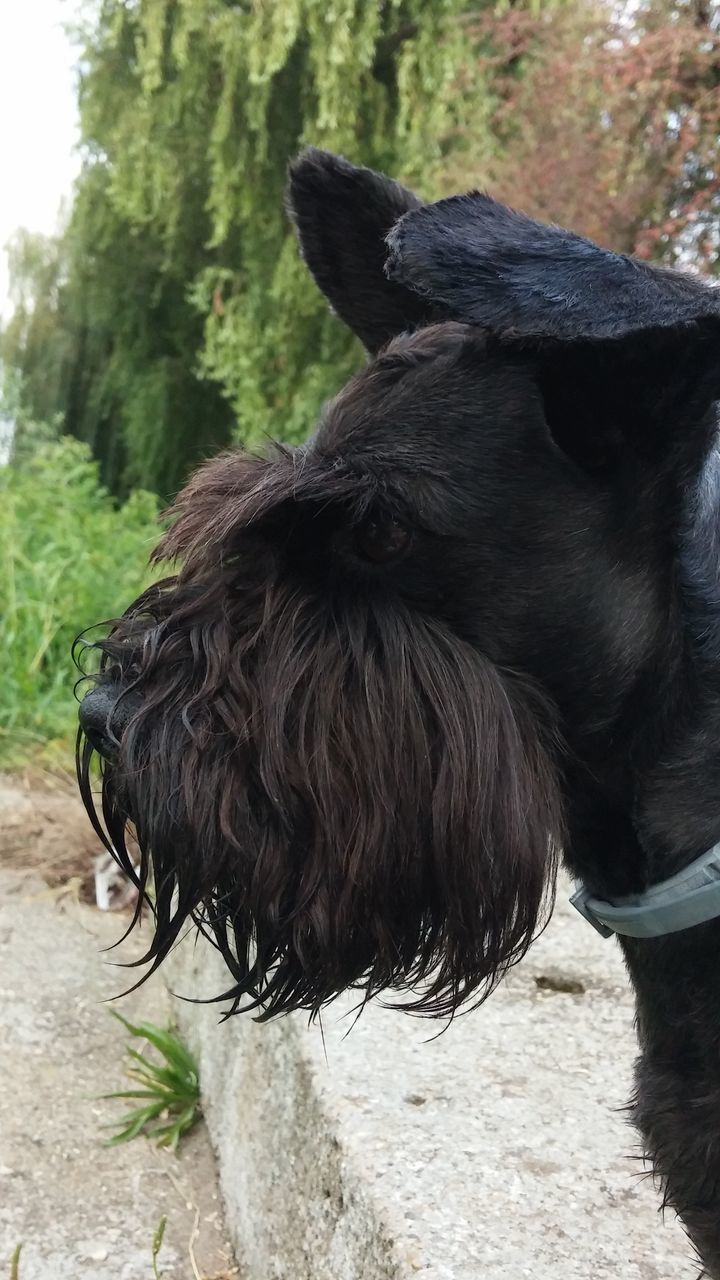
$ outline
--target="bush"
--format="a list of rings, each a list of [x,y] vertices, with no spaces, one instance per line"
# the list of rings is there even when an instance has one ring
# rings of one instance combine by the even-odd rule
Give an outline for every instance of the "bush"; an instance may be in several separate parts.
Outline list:
[[[0,684],[0,765],[16,765],[40,754],[69,761],[77,723],[71,645],[85,628],[119,614],[135,596],[148,577],[147,558],[158,536],[156,497],[138,490],[119,509],[98,481],[98,470],[86,446],[67,437],[44,445],[14,466],[0,467],[0,651],[3,657]]]

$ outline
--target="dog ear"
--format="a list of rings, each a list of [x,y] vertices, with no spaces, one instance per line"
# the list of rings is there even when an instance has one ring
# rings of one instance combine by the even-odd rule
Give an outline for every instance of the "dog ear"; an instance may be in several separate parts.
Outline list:
[[[388,235],[387,278],[411,289],[458,320],[484,328],[505,349],[535,353],[550,426],[579,461],[602,463],[630,438],[654,451],[705,418],[710,405],[720,394],[720,293],[692,276],[606,250],[589,240],[555,226],[544,225],[478,192],[408,211]]]
[[[296,229],[302,254],[318,285],[340,317],[373,354],[403,330],[417,328],[439,314],[417,292],[387,278],[383,269],[386,255],[385,236],[404,213],[422,207],[418,198],[398,183],[367,168],[356,167],[343,158],[311,147],[290,165],[286,207]]]
[[[386,272],[391,279],[444,306],[456,318],[517,339],[574,342],[586,340],[618,339],[643,331],[681,328],[711,317],[720,320],[720,295],[694,277],[604,249],[590,240],[556,226],[542,224],[480,192],[444,200],[409,211],[388,234]]]

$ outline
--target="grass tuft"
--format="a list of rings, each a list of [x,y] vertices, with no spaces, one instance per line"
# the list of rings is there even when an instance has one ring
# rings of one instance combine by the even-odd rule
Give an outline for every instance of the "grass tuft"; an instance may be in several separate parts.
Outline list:
[[[145,1051],[140,1052],[128,1046],[126,1052],[129,1062],[126,1072],[134,1087],[100,1095],[106,1099],[121,1099],[140,1103],[110,1126],[119,1130],[108,1141],[108,1145],[118,1145],[144,1134],[160,1146],[175,1151],[180,1140],[194,1125],[200,1117],[201,1109],[198,1066],[194,1057],[172,1031],[162,1029],[150,1023],[133,1024],[115,1011],[110,1011],[132,1036],[146,1041]],[[159,1062],[145,1055],[151,1047],[157,1052]],[[154,1257],[162,1242],[161,1236]]]

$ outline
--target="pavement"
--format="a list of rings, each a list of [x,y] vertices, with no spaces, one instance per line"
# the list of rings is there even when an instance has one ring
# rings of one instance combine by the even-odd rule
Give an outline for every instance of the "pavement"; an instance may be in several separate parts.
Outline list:
[[[127,1104],[98,1100],[98,1094],[127,1086],[122,1062],[128,1037],[103,1002],[129,985],[128,973],[113,966],[101,950],[116,941],[123,926],[122,917],[105,915],[23,872],[0,870],[0,1059],[3,1085],[0,1091],[0,1277],[14,1276],[9,1260],[20,1244],[19,1280],[152,1280],[152,1241],[162,1216],[168,1219],[157,1263],[161,1280],[242,1280],[233,1263],[218,1187],[216,1167],[204,1123],[195,1128],[175,1156],[158,1150],[143,1138],[112,1149],[105,1144],[109,1132],[102,1127],[124,1111]],[[127,1018],[167,1025],[172,1010],[160,979],[116,1005]]]

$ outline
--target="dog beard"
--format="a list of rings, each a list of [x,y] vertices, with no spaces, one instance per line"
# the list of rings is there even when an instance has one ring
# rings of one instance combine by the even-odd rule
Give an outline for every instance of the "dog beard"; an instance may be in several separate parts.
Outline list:
[[[93,746],[80,736],[78,763],[82,795],[108,846],[145,896],[151,882],[155,934],[144,960],[157,968],[190,918],[216,943],[231,973],[230,1012],[253,1007],[262,1019],[298,1008],[315,1013],[342,990],[358,987],[364,999],[392,989],[404,1006],[429,1015],[450,1016],[464,1000],[478,1003],[527,949],[550,903],[561,825],[558,786],[546,743],[547,709],[536,692],[500,670],[444,623],[367,584],[338,577],[330,587],[320,554],[338,510],[347,529],[366,517],[378,495],[349,476],[322,486],[322,508],[314,504],[312,480],[302,492],[290,454],[280,451],[273,460],[228,454],[200,471],[177,502],[174,525],[158,548],[158,557],[183,556],[183,570],[146,591],[103,640],[99,683],[112,691],[113,724],[123,723],[112,759],[103,764],[102,821],[95,812],[90,779]],[[141,854],[139,872],[125,848],[126,822],[132,821]],[[305,512],[288,535],[288,507]]]

